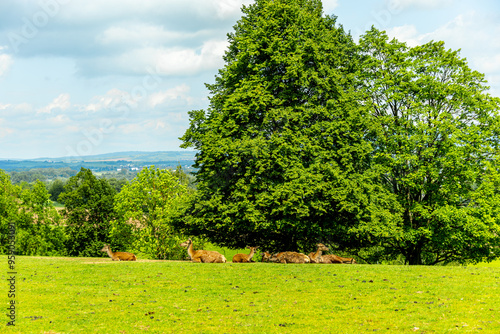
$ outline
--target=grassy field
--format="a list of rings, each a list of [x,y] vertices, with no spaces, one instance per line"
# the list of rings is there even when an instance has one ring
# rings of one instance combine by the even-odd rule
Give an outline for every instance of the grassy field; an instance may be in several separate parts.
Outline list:
[[[367,265],[287,265],[264,263],[236,264],[198,264],[187,262],[148,261],[128,262],[114,262],[110,259],[26,257],[16,257],[16,327],[6,326],[8,319],[5,311],[8,305],[7,256],[1,256],[5,269],[0,275],[6,291],[0,292],[4,313],[0,329],[2,333],[263,333],[360,333],[376,331],[390,333],[430,333],[463,332],[500,333],[500,267],[422,267]]]

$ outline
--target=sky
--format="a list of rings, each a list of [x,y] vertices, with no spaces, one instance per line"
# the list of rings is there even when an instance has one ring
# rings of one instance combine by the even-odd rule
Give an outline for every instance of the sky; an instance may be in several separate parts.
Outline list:
[[[207,109],[209,102],[205,83],[213,83],[218,70],[224,66],[223,55],[228,45],[227,36],[241,17],[241,6],[252,4],[251,0],[14,0],[1,0],[0,5],[0,159],[23,159],[80,156],[126,151],[164,151],[181,150],[179,138],[189,126],[188,110]],[[356,39],[373,25],[413,47],[431,41],[444,41],[447,48],[461,51],[461,56],[467,58],[470,68],[485,74],[492,95],[500,97],[500,0],[323,0],[324,14],[337,16],[337,22]]]

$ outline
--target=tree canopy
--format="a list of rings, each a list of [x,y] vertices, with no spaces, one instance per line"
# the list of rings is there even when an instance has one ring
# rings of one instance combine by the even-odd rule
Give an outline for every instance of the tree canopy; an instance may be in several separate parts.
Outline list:
[[[70,256],[102,256],[100,251],[104,243],[109,243],[110,222],[115,218],[114,203],[115,189],[104,179],[97,179],[90,170],[82,167],[78,174],[70,178],[65,186],[65,190],[59,197],[65,203],[66,219],[67,250]]]
[[[375,29],[368,31],[356,45],[333,17],[323,15],[320,0],[257,0],[254,4],[243,9],[244,15],[228,36],[230,44],[224,59],[226,63],[212,85],[207,85],[211,92],[209,109],[190,111],[191,123],[183,138],[183,147],[194,147],[198,152],[196,159],[198,191],[188,210],[184,225],[189,231],[226,246],[239,247],[252,244],[270,250],[304,250],[318,242],[328,242],[334,249],[347,250],[370,262],[401,258],[408,264],[463,263],[494,259],[500,255],[499,99],[488,95],[484,75],[472,70],[458,52],[446,49],[443,42],[432,42],[411,48]]]
[[[380,240],[386,254],[402,254],[408,264],[431,264],[456,261],[461,262],[494,258],[499,255],[499,173],[499,99],[488,95],[484,75],[470,69],[465,59],[461,58],[459,52],[445,49],[443,42],[430,42],[419,46],[411,47],[394,39],[390,41],[385,33],[373,29],[360,38],[360,53],[362,57],[362,71],[360,77],[366,93],[365,102],[370,108],[373,120],[380,128],[373,144],[373,162],[385,169],[380,181],[396,198],[400,205],[399,222],[392,237]]]
[[[179,247],[180,243],[185,240],[184,236],[173,228],[171,220],[178,210],[181,204],[189,193],[187,186],[188,180],[187,175],[183,173],[181,167],[175,172],[158,169],[153,166],[142,169],[131,182],[125,185],[116,197],[115,209],[119,218],[123,224],[117,224],[118,228],[114,232],[114,237],[119,237],[124,234],[133,248],[155,259],[183,259],[185,251]]]
[[[193,234],[202,235],[219,244],[236,248],[256,243],[269,250],[305,249],[322,240],[343,244],[360,245],[367,242],[348,231],[361,221],[369,222],[372,218],[370,196],[384,190],[373,181],[378,174],[370,166],[371,143],[367,139],[373,132],[368,109],[361,101],[355,75],[359,63],[355,44],[342,27],[336,26],[335,17],[323,16],[321,0],[272,1],[258,0],[252,5],[243,9],[244,15],[236,25],[234,33],[228,35],[230,46],[224,58],[226,63],[213,85],[207,85],[211,93],[209,110],[190,111],[191,125],[183,137],[183,147],[194,147],[198,152],[196,159],[197,194],[187,212],[189,216],[185,225]]]

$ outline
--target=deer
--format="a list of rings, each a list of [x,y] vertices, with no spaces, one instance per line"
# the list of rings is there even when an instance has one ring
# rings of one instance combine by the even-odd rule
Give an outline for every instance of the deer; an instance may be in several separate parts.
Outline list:
[[[109,245],[104,245],[104,246],[101,250],[102,252],[106,252],[110,258],[114,261],[136,261],[137,259],[135,255],[131,253],[125,252],[112,252],[112,251]]]
[[[181,247],[185,247],[192,262],[203,263],[227,263],[226,259],[223,255],[216,251],[196,250],[196,252],[193,248],[192,240],[188,238],[188,240],[180,244]]]
[[[358,264],[357,263],[354,258],[348,258],[340,257],[339,255],[340,260],[341,258],[342,263],[354,264]]]
[[[344,264],[342,263],[356,264],[356,262],[354,258],[346,258],[338,256],[333,254],[328,254],[330,255],[323,255],[322,258],[322,263],[331,264]]]
[[[269,262],[272,256],[273,255],[267,252],[262,252],[262,257],[261,262]]]
[[[286,251],[288,252],[281,252],[272,256],[269,261],[271,262],[288,263],[310,263],[310,258],[306,255],[301,253]]]
[[[259,247],[253,247],[247,246],[248,249],[250,249],[250,253],[248,254],[244,254],[240,253],[233,256],[232,262],[244,263],[253,262],[252,257],[253,257],[255,252]]]
[[[309,254],[309,257],[311,261],[311,263],[322,263],[322,251],[327,251],[330,249],[321,243],[319,243],[315,246],[317,246],[317,251]]]

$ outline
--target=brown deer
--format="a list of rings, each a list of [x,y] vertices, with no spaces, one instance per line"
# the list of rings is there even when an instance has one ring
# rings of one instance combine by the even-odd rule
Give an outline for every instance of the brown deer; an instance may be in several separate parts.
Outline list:
[[[262,257],[261,262],[269,262],[272,256],[273,255],[267,252],[262,252]]]
[[[330,255],[323,255],[322,258],[322,263],[331,264],[340,264],[345,263],[356,264],[356,262],[354,258],[346,258],[338,256],[333,254],[328,254]]]
[[[233,256],[232,262],[244,263],[251,262],[255,262],[252,260],[252,256],[253,258],[255,251],[260,247],[250,247],[248,246],[246,247],[250,249],[250,253],[248,254],[244,254],[240,253]]]
[[[315,252],[310,253],[309,256],[311,263],[322,263],[322,251],[327,251],[330,249],[321,243],[320,243],[318,244],[317,245],[317,251]]]
[[[340,257],[339,255],[340,260],[341,258],[342,263],[354,264],[358,264],[357,263],[354,258],[348,258]]]
[[[226,263],[226,259],[223,255],[216,251],[197,250],[196,252],[193,248],[192,241],[193,240],[189,239],[187,241],[180,244],[181,247],[186,247],[189,256],[192,262],[203,263]]]
[[[109,245],[104,245],[104,246],[101,250],[102,252],[106,252],[113,261],[136,261],[137,259],[135,255],[131,253],[125,252],[112,252],[112,251]]]
[[[301,253],[293,252],[287,251],[289,252],[281,252],[272,256],[269,261],[271,262],[288,263],[310,263],[310,258],[306,255]]]

